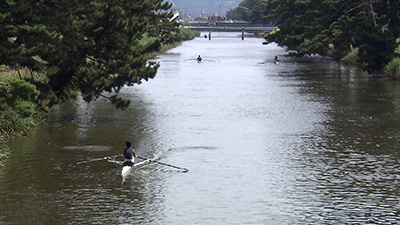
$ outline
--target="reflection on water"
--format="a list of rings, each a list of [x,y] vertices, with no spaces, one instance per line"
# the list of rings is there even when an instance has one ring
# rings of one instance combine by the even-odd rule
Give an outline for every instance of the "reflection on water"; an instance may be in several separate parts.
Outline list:
[[[237,34],[216,34],[212,41],[202,38],[189,41],[159,57],[161,67],[155,79],[140,86],[125,88],[122,94],[133,102],[126,111],[117,110],[102,100],[89,105],[80,100],[64,105],[50,116],[48,125],[35,130],[30,137],[12,139],[9,144],[11,151],[10,157],[0,169],[0,224],[25,224],[28,217],[31,224],[395,224],[400,218],[399,192],[397,188],[400,176],[399,147],[400,90],[398,86],[383,79],[372,79],[355,69],[347,68],[328,59],[319,57],[296,59],[284,57],[285,52],[274,44],[263,46],[261,38],[246,38],[243,42]],[[139,155],[189,169],[190,173],[183,173],[173,168],[152,163],[135,169],[126,180],[122,180],[119,166],[104,160],[69,167],[71,163],[119,154],[124,147],[125,140],[130,140]],[[280,56],[281,64],[273,64],[273,56]],[[200,63],[192,60],[200,54],[205,60]]]

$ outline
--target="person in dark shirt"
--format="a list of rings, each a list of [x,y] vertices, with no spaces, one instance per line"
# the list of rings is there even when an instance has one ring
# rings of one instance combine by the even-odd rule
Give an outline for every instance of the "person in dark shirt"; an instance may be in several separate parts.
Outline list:
[[[280,60],[279,61],[278,56],[275,56],[274,61],[275,64],[279,64]]]
[[[132,166],[134,161],[134,157],[135,159],[137,156],[134,149],[131,147],[131,143],[128,141],[126,141],[126,148],[125,148],[123,153],[122,156],[124,156],[124,161],[123,165],[126,166],[124,165]]]

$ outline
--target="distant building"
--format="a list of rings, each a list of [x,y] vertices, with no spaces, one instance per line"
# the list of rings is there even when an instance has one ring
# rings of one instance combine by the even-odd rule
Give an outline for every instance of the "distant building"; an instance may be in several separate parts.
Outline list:
[[[220,16],[217,15],[217,13],[213,13],[215,14],[211,16],[208,16],[208,21],[214,21],[212,22],[219,21],[224,21],[225,20],[224,17]]]
[[[200,17],[207,17],[208,15],[205,11],[204,9],[202,10],[201,11]]]

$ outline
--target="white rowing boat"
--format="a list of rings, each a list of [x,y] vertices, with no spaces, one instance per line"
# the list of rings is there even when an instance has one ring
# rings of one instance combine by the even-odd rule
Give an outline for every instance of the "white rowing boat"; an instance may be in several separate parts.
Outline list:
[[[146,163],[150,162],[150,159],[146,159],[137,163],[134,163],[133,166],[123,166],[121,173],[122,177],[124,177],[128,175],[129,173],[133,168],[134,167],[145,164]]]

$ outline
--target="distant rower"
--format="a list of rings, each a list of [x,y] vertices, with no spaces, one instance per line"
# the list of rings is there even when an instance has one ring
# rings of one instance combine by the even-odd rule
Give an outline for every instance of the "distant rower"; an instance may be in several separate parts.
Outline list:
[[[195,59],[199,62],[203,61],[202,60],[202,58],[199,54],[198,57]]]
[[[275,56],[274,61],[275,64],[279,64],[280,60],[279,61],[278,56]]]

